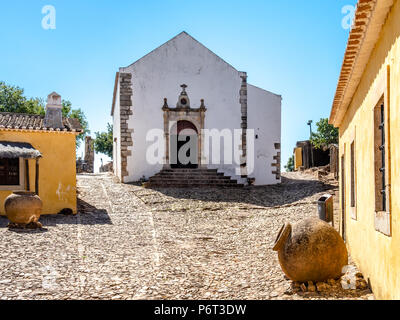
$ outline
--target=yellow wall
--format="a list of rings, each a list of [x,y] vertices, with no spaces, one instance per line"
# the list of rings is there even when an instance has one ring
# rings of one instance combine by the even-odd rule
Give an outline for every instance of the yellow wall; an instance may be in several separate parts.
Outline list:
[[[61,210],[65,208],[70,208],[76,214],[76,165],[75,134],[71,133],[49,132],[28,132],[8,131],[0,130],[0,141],[26,142],[30,143],[33,147],[41,152],[42,157],[39,161],[39,195],[43,202],[43,210],[42,214],[56,214]],[[30,187],[30,191],[35,191],[35,160],[29,160]],[[5,214],[4,207],[4,200],[12,191],[0,191],[0,214]]]
[[[352,257],[360,268],[365,277],[370,279],[374,294],[379,299],[400,299],[400,153],[400,146],[398,142],[400,137],[400,1],[397,0],[392,8],[377,44],[375,48],[350,106],[340,126],[340,157],[345,153],[346,190],[346,230],[347,244]],[[374,149],[373,109],[384,92],[388,65],[390,69],[390,88],[389,92],[390,110],[390,153],[392,237],[387,236],[375,230],[374,216],[375,202]],[[356,192],[357,220],[352,219],[349,206],[350,190],[350,145],[355,136],[356,170]]]
[[[294,154],[294,160],[295,170],[296,170],[303,165],[302,158],[302,148],[296,148]]]

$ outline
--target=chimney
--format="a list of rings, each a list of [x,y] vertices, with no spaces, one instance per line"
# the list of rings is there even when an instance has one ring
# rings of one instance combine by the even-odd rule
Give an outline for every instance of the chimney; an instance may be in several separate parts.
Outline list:
[[[62,107],[61,96],[55,92],[54,92],[50,94],[49,94],[47,99],[46,112],[44,122],[44,126],[47,128],[59,129],[63,129],[64,128],[62,118]]]

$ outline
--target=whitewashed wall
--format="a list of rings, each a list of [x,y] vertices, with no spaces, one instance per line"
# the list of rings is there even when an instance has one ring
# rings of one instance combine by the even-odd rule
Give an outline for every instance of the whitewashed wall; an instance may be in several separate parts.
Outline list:
[[[249,84],[248,87],[248,129],[254,129],[256,135],[258,135],[258,139],[255,139],[255,162],[254,173],[250,177],[256,177],[255,185],[266,185],[280,183],[280,180],[276,180],[276,175],[271,172],[276,171],[276,167],[272,167],[272,163],[276,162],[273,158],[279,150],[275,150],[275,143],[281,143],[281,96],[272,93]]]
[[[192,108],[199,108],[201,99],[205,99],[207,110],[205,118],[205,129],[241,129],[241,106],[239,102],[239,94],[241,83],[239,72],[186,33],[182,33],[176,37],[126,68],[120,68],[120,72],[132,74],[133,105],[132,107],[133,115],[129,116],[128,127],[134,130],[133,137],[133,146],[128,148],[133,154],[127,158],[129,176],[125,178],[126,182],[137,181],[144,175],[147,179],[162,170],[162,165],[151,165],[146,160],[146,150],[152,143],[146,143],[146,135],[149,130],[157,128],[163,130],[163,98],[167,98],[170,107],[175,107],[181,90],[180,85],[184,84],[188,85],[187,92],[189,96]],[[255,172],[256,184],[279,183],[272,174],[271,164],[273,160],[275,142],[280,142],[280,97],[249,85],[248,125],[259,128],[261,139],[256,142],[257,148],[257,167]],[[217,168],[222,172],[233,176],[237,167],[233,165],[209,165],[208,168]],[[119,102],[115,106],[114,123],[115,137],[119,138],[118,106]],[[120,176],[120,162],[116,166],[116,174]],[[221,144],[221,160],[223,157],[223,144]],[[203,150],[205,157],[209,154],[209,150]]]
[[[240,112],[239,95],[241,80],[237,71],[202,45],[183,32],[177,37],[157,49],[129,67],[120,69],[120,72],[132,72],[133,98],[133,114],[129,120],[129,127],[134,128],[133,139],[132,156],[128,157],[128,168],[129,176],[127,181],[139,180],[142,176],[149,177],[163,169],[161,165],[157,166],[149,165],[145,158],[148,145],[145,140],[147,131],[154,128],[163,129],[163,113],[161,109],[163,104],[163,98],[166,97],[170,106],[175,106],[181,91],[180,85],[184,83],[188,86],[187,90],[191,103],[191,108],[200,106],[200,99],[204,98],[207,109],[205,120],[205,128],[240,128],[241,116]]]

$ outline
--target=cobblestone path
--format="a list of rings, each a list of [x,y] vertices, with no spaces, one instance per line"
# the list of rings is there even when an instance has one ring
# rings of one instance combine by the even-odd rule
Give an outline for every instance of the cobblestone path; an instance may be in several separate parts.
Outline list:
[[[134,185],[117,184],[111,174],[78,175],[79,208],[80,214],[73,216],[53,215],[40,218],[46,231],[8,231],[6,218],[0,217],[0,299],[357,299],[369,299],[374,298],[369,290],[344,290],[337,288],[323,292],[295,292],[291,290],[291,282],[284,278],[275,253],[271,249],[278,231],[285,221],[295,222],[306,217],[317,216],[315,201],[332,188],[309,176],[294,174],[285,174],[284,183],[278,186],[245,188],[236,190],[226,189],[175,189],[153,190]]]

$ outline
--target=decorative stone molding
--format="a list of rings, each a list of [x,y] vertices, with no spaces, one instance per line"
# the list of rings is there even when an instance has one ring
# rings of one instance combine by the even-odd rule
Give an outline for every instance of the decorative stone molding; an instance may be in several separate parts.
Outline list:
[[[128,125],[128,121],[129,117],[133,114],[132,109],[132,74],[128,73],[119,73],[120,95],[120,145],[121,153],[120,157],[121,165],[121,182],[124,182],[124,178],[129,175],[127,168],[127,157],[131,156],[131,152],[127,147],[133,146],[132,135],[134,129],[129,129]]]
[[[186,92],[187,85],[183,84],[182,86],[181,84],[182,91],[178,99],[177,105],[176,108],[190,108],[190,100]]]
[[[178,99],[178,102],[175,109],[168,106],[167,98],[164,98],[164,104],[162,108],[164,115],[164,129],[165,149],[164,168],[167,169],[171,167],[170,160],[170,139],[172,127],[171,123],[185,120],[191,122],[196,127],[198,134],[198,166],[201,167],[203,162],[202,148],[204,139],[203,131],[205,122],[205,113],[207,110],[204,103],[204,99],[201,99],[201,104],[199,108],[190,108],[190,100],[186,92],[187,85],[181,85],[182,91]]]

